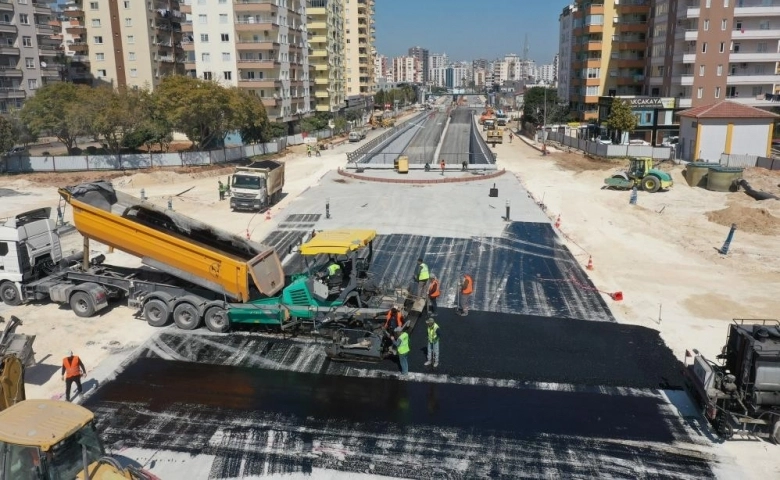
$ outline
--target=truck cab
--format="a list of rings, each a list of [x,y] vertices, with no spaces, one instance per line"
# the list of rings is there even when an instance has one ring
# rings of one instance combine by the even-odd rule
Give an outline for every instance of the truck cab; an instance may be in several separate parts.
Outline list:
[[[244,167],[237,167],[231,181],[231,190],[230,207],[234,210],[246,210],[259,211],[272,205],[280,199],[284,182],[284,164],[269,160],[256,162]]]

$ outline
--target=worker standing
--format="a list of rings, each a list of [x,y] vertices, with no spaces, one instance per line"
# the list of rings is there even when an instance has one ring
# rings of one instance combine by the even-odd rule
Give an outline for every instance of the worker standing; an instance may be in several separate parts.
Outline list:
[[[434,368],[438,367],[439,361],[439,356],[440,348],[439,349],[440,340],[439,325],[430,317],[426,322],[427,326],[427,336],[428,340],[427,353],[427,361],[424,366],[430,366],[432,363]]]
[[[441,173],[442,177],[444,174],[446,163],[445,165],[445,161],[443,158],[439,160],[441,161],[440,162]]]
[[[393,345],[396,347],[402,374],[404,375],[408,374],[408,355],[410,351],[409,341],[409,337],[408,333],[404,331],[402,327],[395,328],[396,338]]]
[[[417,296],[422,297],[425,295],[425,286],[427,285],[430,275],[428,266],[424,263],[422,258],[418,258],[417,263],[417,267],[415,271],[414,280],[418,283],[417,288]]]
[[[343,276],[341,266],[335,260],[331,258],[329,264],[327,268],[328,282],[329,285],[336,284],[341,284],[343,280]]]
[[[469,305],[473,291],[473,280],[471,276],[467,273],[463,273],[460,293],[459,298],[458,314],[464,316],[468,315]]]
[[[511,131],[509,133],[509,142],[512,143],[513,137],[513,135]]]
[[[223,184],[220,179],[218,182],[218,186],[219,198],[220,201],[225,199],[225,195],[226,189],[224,184]]]
[[[403,315],[396,304],[388,312],[386,316],[386,320],[384,324],[384,329],[390,332],[394,331],[395,328],[403,327],[404,322]]]
[[[428,306],[428,311],[431,316],[436,316],[437,304],[437,300],[440,295],[440,285],[436,275],[431,274],[431,279],[428,291],[428,297],[429,301]]]
[[[68,351],[67,357],[63,358],[61,373],[63,381],[66,381],[66,401],[70,401],[70,394],[71,386],[74,382],[76,385],[78,394],[82,394],[82,385],[80,379],[82,375],[86,375],[86,370],[82,362],[78,356],[73,355],[73,351]]]

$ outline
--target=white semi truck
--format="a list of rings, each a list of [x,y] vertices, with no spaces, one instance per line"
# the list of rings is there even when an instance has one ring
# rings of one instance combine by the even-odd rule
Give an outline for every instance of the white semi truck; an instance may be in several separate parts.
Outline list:
[[[281,199],[284,182],[284,163],[269,160],[265,160],[252,163],[244,167],[237,167],[231,181],[231,191],[230,206],[232,210],[243,210],[260,211],[269,207]]]

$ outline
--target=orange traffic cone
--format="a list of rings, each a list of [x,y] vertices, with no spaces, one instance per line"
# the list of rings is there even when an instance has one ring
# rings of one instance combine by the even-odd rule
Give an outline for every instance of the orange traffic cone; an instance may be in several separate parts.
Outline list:
[[[589,270],[594,270],[594,268],[592,258],[593,257],[589,256],[589,259],[586,267],[588,271]]]
[[[611,293],[610,296],[614,301],[621,301],[623,300],[623,296],[622,291],[618,291],[618,292]]]
[[[250,233],[248,229],[246,231],[246,239],[249,240],[251,239]]]
[[[269,208],[266,212],[265,220],[271,220],[271,213]]]
[[[560,228],[561,221],[561,217],[559,214],[554,225],[556,229],[557,228]]]

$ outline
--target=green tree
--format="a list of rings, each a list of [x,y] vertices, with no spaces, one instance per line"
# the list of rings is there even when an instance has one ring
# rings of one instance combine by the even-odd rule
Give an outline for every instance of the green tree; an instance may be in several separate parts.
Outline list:
[[[335,118],[334,123],[334,134],[338,135],[339,134],[343,132],[347,129],[347,121],[345,117],[343,116],[339,116]]]
[[[14,131],[14,135],[17,143],[22,145],[26,148],[30,144],[35,143],[39,137],[39,131],[31,130],[28,126],[22,119],[20,114],[20,110],[16,109],[12,109],[9,113],[7,118],[12,124]]]
[[[563,122],[568,115],[568,107],[560,101],[557,95],[557,90],[552,88],[542,87],[533,87],[526,90],[524,97],[523,116],[525,122],[529,122],[535,124],[542,124],[546,118],[547,124]],[[546,103],[545,100],[545,90],[546,92]]]
[[[231,89],[233,103],[232,107],[234,120],[234,128],[240,132],[243,143],[249,143],[262,142],[269,123],[266,109],[262,103],[261,99],[245,90],[237,89]]]
[[[618,131],[621,137],[623,132],[633,132],[637,124],[637,118],[632,111],[629,103],[618,98],[614,98],[611,105],[610,113],[606,122],[610,129]]]
[[[118,90],[111,87],[99,87],[93,89],[89,98],[90,128],[90,133],[104,140],[109,152],[116,155],[120,153],[122,148],[125,144],[125,137],[131,135],[142,125],[144,117],[143,94],[141,90],[123,88]]]
[[[267,130],[263,140],[265,142],[275,139],[285,137],[288,135],[288,125],[283,122],[269,122]]]
[[[0,155],[4,155],[8,151],[17,143],[14,126],[10,120],[4,116],[0,116]]]
[[[380,90],[375,93],[374,98],[374,105],[383,108],[383,107],[386,102],[386,93],[384,90]]]
[[[90,117],[89,106],[92,89],[87,86],[61,82],[46,85],[39,89],[34,96],[25,102],[20,113],[20,117],[30,131],[47,132],[55,137],[64,144],[70,154],[76,146],[77,138],[90,132]]]
[[[164,77],[156,92],[158,107],[173,128],[185,134],[193,143],[195,149],[200,150],[213,141],[224,138],[236,125],[236,117],[233,107],[232,96],[229,90],[212,81],[203,80],[186,76],[177,75]]]

